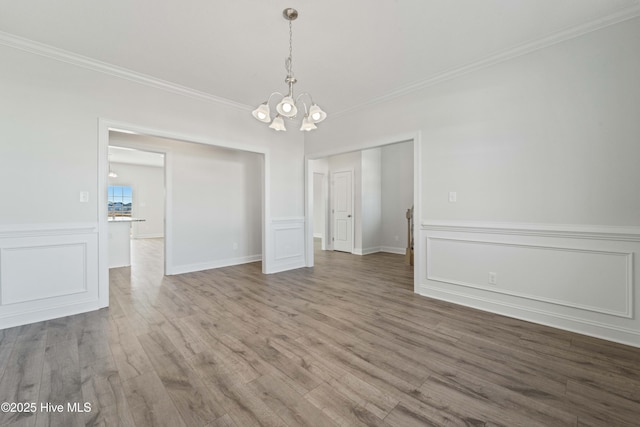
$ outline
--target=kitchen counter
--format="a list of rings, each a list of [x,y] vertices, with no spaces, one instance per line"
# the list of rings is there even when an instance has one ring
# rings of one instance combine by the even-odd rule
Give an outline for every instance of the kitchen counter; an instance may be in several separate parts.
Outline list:
[[[131,265],[131,250],[130,246],[131,228],[131,223],[145,221],[144,219],[127,217],[108,217],[109,227],[109,268],[113,268],[129,266]]]

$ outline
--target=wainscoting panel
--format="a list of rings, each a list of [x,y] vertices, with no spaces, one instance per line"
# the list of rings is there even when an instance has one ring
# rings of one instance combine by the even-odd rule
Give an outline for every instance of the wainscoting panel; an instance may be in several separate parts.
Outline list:
[[[272,273],[304,267],[305,265],[305,255],[304,251],[305,245],[305,239],[304,230],[305,222],[304,218],[284,218],[272,220],[270,225],[271,241],[273,246],[271,251],[267,251],[268,256],[273,257],[269,261],[270,269],[266,273]]]
[[[586,227],[580,230],[569,227],[528,227],[519,225],[499,226],[493,224],[468,226],[459,223],[433,224],[425,222],[420,229],[419,242],[425,250],[419,271],[423,272],[418,290],[420,294],[544,324],[630,344],[640,346],[640,323],[636,311],[640,301],[637,289],[638,255],[640,251],[640,234],[638,230]]]
[[[8,327],[98,309],[98,258],[97,254],[98,240],[96,226],[70,226],[58,227],[52,226],[28,229],[24,227],[0,230],[0,328]]]
[[[587,250],[571,248],[516,244],[499,242],[427,237],[427,276],[428,280],[478,288],[551,303],[625,317],[631,317],[632,271],[633,254],[629,253]],[[582,292],[567,291],[582,288]],[[494,280],[490,284],[490,274]]]
[[[85,242],[76,244],[56,245],[47,245],[32,247],[4,248],[0,249],[0,280],[1,285],[0,305],[6,305],[74,294],[87,291],[86,264],[86,254],[87,248]],[[51,277],[57,277],[56,283],[52,286],[43,287],[43,284],[48,282]]]

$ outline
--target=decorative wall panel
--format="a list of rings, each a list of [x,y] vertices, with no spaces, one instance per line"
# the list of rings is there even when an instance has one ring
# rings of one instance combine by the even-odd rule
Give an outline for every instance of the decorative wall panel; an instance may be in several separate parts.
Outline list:
[[[99,308],[97,237],[96,227],[90,226],[50,226],[41,228],[17,228],[0,230],[0,329],[7,327],[74,314]]]
[[[505,315],[628,344],[640,346],[640,321],[636,312],[640,301],[640,293],[637,289],[640,245],[640,230],[633,228],[545,225],[458,223],[426,222],[421,225],[417,242],[421,248],[422,259],[416,259],[419,282],[417,292],[423,295]]]

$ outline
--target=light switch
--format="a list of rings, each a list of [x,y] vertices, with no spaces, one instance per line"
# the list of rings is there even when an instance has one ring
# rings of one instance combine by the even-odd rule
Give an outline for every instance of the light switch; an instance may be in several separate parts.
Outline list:
[[[453,203],[457,202],[457,192],[449,192],[449,202]]]
[[[497,273],[493,272],[489,272],[488,275],[488,283],[491,285],[497,285]]]
[[[79,201],[82,203],[87,203],[89,200],[89,192],[87,191],[82,191],[80,192]]]

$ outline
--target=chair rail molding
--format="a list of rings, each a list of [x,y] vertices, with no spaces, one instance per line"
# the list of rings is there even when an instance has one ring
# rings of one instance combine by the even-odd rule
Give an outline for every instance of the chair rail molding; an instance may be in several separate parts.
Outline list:
[[[421,230],[445,231],[477,233],[510,234],[555,237],[564,237],[594,239],[632,241],[640,241],[640,227],[632,227],[589,225],[547,224],[531,223],[507,223],[485,222],[456,221],[421,220]]]

